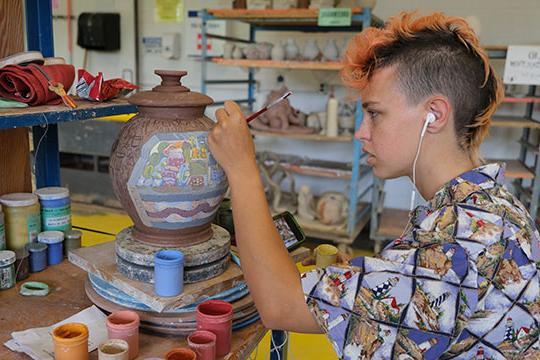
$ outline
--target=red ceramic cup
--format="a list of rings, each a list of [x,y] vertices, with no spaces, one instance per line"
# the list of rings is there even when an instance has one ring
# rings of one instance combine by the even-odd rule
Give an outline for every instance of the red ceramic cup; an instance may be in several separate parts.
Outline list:
[[[185,348],[173,348],[166,354],[165,359],[166,360],[198,360],[196,353],[193,350]]]
[[[209,331],[202,330],[198,330],[189,335],[187,339],[189,347],[197,354],[197,360],[215,360],[216,356],[216,335]]]
[[[229,353],[231,348],[232,326],[232,321],[233,309],[230,303],[220,300],[209,300],[198,305],[196,311],[197,330],[206,330],[216,334],[216,356],[220,357]]]
[[[107,321],[108,339],[121,339],[126,341],[129,346],[129,360],[133,359],[138,355],[139,349],[139,326],[140,320],[139,316],[136,312],[128,310],[124,310],[122,311],[114,312],[107,317]]]

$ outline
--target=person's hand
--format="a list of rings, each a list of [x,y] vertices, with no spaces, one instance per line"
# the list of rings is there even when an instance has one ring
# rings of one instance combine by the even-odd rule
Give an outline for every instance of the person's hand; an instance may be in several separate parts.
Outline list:
[[[255,158],[255,150],[251,134],[244,116],[238,104],[232,101],[225,101],[224,108],[217,109],[215,114],[217,119],[217,123],[209,133],[209,147],[212,154],[224,170],[229,178],[232,174],[244,174],[257,169]]]
[[[342,264],[349,265],[352,258],[352,257],[345,253],[341,251],[338,251],[336,264]],[[302,261],[302,265],[304,266],[308,266],[315,265],[316,263],[316,256],[314,252],[311,255]]]

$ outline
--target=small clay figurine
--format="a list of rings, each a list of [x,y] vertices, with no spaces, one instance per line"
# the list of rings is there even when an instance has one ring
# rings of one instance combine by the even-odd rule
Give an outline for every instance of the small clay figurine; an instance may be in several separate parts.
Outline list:
[[[312,133],[313,129],[304,126],[305,120],[305,115],[291,106],[289,100],[287,99],[272,107],[266,112],[251,122],[250,124],[254,129],[273,132],[308,133]],[[270,92],[265,103],[265,106],[269,104],[280,97],[288,91],[287,87],[282,87],[281,89]]]
[[[310,189],[307,185],[302,185],[299,190],[298,195],[298,204],[297,213],[300,218],[306,220],[314,220],[316,215],[314,207],[314,202],[313,195]]]
[[[324,224],[331,225],[343,225],[347,219],[348,207],[346,198],[343,194],[336,192],[327,192],[322,195],[317,203],[316,211],[318,219]]]
[[[280,164],[279,159],[275,153],[263,152],[258,157],[257,162],[260,170],[264,188],[268,200],[271,205],[272,210],[277,213],[288,211],[293,213],[295,212],[296,198],[294,187],[295,182],[294,177],[291,173]],[[282,189],[282,182],[286,179],[288,179],[289,188],[287,194],[291,197],[287,199]]]

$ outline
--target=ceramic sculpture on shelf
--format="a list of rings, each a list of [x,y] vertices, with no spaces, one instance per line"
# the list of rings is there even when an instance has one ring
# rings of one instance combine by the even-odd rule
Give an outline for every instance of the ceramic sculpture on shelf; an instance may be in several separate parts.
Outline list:
[[[281,41],[279,44],[274,45],[271,51],[271,59],[277,61],[281,61],[285,59],[285,50],[284,45]]]
[[[214,123],[204,115],[205,107],[214,102],[210,97],[196,92],[192,92],[181,84],[181,78],[188,73],[184,71],[157,70],[154,72],[162,78],[161,84],[148,91],[140,92],[130,97],[128,101],[138,106],[138,114],[125,124],[113,145],[110,163],[110,171],[114,192],[134,223],[133,235],[135,239],[145,243],[160,246],[185,246],[203,242],[211,238],[213,234],[211,223],[226,191],[228,186],[224,172],[209,151],[207,135]]]
[[[304,126],[305,120],[305,115],[291,106],[289,100],[287,99],[272,107],[266,112],[251,122],[250,125],[253,129],[274,132],[303,133],[303,134],[312,133],[314,130]],[[289,90],[285,87],[280,88],[282,89],[271,91],[266,100],[265,106],[271,103],[280,97]]]
[[[273,46],[273,44],[268,42],[261,42],[263,43],[259,43],[256,45],[257,47],[259,59],[264,60],[270,59]]]
[[[259,59],[259,51],[257,47],[257,44],[250,44],[243,48],[243,53],[246,59],[252,60],[256,60]]]
[[[306,126],[312,129],[313,129],[314,132],[319,132],[321,129],[321,121],[320,121],[318,113],[311,113],[307,116],[306,125]]]
[[[235,46],[234,44],[230,42],[226,42],[224,45],[224,49],[223,58],[225,59],[229,59],[233,58],[233,52],[235,48]]]
[[[285,59],[288,60],[297,60],[299,56],[299,49],[297,44],[295,40],[291,38],[288,38],[285,47]]]
[[[337,192],[329,192],[322,194],[317,203],[316,209],[317,217],[323,224],[330,225],[341,225],[345,224],[347,218],[348,210],[348,206],[346,197],[342,194]]]
[[[341,102],[339,105],[339,113],[338,118],[339,126],[342,132],[342,135],[349,136],[353,135],[355,123],[355,109],[356,107],[354,102]]]
[[[272,5],[273,9],[285,9],[296,8],[297,6],[297,0],[272,0]]]
[[[322,60],[325,61],[337,61],[339,58],[339,53],[337,45],[335,39],[328,39],[324,48],[322,52],[323,55]]]
[[[299,188],[297,201],[298,205],[297,208],[297,213],[300,218],[306,220],[314,220],[316,216],[314,201],[313,195],[310,189],[307,185],[303,185]]]
[[[260,170],[264,188],[269,203],[273,211],[277,213],[287,211],[294,213],[296,209],[295,180],[293,174],[282,166],[277,155],[269,152],[263,152],[258,157],[257,162]],[[282,187],[284,180],[288,180],[288,184],[289,186],[286,193],[283,192]]]
[[[311,0],[310,3],[309,7],[310,9],[329,8],[334,7],[335,1],[333,0]]]
[[[232,58],[235,59],[242,59],[244,55],[243,48],[239,46],[236,46],[232,54]]]
[[[318,60],[320,56],[320,50],[317,44],[315,39],[308,39],[305,46],[304,50],[302,54],[302,58],[305,60],[312,61]]]

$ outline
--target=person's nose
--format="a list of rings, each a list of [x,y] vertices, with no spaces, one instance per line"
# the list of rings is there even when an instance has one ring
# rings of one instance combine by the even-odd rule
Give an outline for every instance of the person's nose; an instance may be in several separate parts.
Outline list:
[[[360,126],[356,132],[355,132],[354,136],[357,140],[362,141],[369,140],[370,136],[370,130],[368,122],[370,121],[365,118],[364,118]]]

